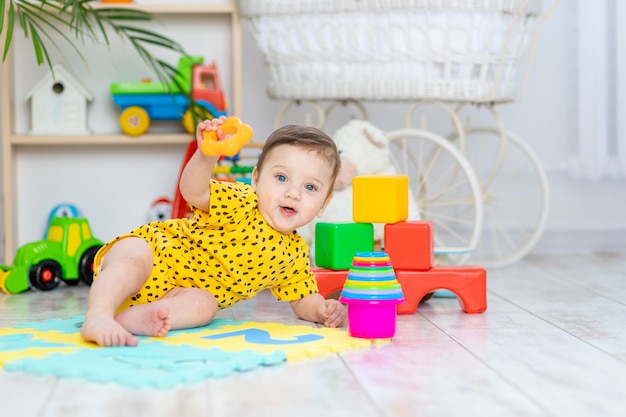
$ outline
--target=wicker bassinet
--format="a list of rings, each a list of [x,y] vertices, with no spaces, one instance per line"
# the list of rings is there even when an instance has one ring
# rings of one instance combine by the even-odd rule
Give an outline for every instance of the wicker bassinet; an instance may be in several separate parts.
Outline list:
[[[426,99],[469,102],[514,100],[517,92],[518,67],[542,7],[542,0],[239,0],[241,16],[250,21],[254,36],[270,70],[270,78],[267,88],[269,96],[276,99],[335,100],[347,99],[362,100],[413,100]]]

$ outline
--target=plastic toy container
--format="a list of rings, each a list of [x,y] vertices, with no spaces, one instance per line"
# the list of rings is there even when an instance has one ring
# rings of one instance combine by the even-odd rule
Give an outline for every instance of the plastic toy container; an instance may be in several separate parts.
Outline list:
[[[390,338],[395,335],[397,311],[397,305],[405,301],[402,289],[396,278],[389,256],[383,252],[360,252],[355,255],[339,300],[347,304],[348,322],[348,330],[351,336],[361,338],[371,339],[382,338]]]

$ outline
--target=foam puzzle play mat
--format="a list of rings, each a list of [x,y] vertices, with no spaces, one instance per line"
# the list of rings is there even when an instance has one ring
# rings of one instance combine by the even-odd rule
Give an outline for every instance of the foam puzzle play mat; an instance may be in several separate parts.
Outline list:
[[[137,347],[112,347],[104,348],[82,341],[79,332],[84,316],[68,318],[25,323],[9,328],[0,328],[0,365],[8,372],[24,372],[37,375],[52,375],[62,378],[73,378],[104,383],[114,383],[131,387],[169,388],[176,385],[200,382],[208,378],[223,377],[239,372],[250,371],[260,367],[277,365],[289,361],[302,360],[355,349],[369,349],[390,342],[386,340],[375,341],[350,337],[346,330],[295,325],[241,321],[218,318],[206,326],[193,329],[170,331],[165,338],[142,337]]]

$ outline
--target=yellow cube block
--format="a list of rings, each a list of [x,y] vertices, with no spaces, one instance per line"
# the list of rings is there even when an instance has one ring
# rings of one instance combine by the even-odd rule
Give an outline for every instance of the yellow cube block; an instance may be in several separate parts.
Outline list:
[[[375,176],[357,176],[353,178],[353,221],[361,223],[395,223],[407,220],[408,216],[408,177],[403,175],[379,175]]]

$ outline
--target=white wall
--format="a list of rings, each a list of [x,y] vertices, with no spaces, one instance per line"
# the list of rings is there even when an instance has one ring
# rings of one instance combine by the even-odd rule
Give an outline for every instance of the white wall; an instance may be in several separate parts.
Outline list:
[[[501,106],[499,110],[508,128],[525,138],[538,155],[547,169],[552,192],[552,207],[545,234],[534,251],[559,252],[574,250],[626,250],[626,181],[618,178],[595,181],[574,178],[566,170],[567,162],[576,151],[575,139],[578,133],[579,95],[577,34],[577,3],[572,0],[563,0],[546,24],[542,33],[527,94],[522,102]],[[18,196],[16,212],[19,218],[18,245],[41,237],[50,208],[58,203],[67,201],[78,205],[91,221],[96,235],[105,240],[144,222],[150,202],[161,195],[172,195],[184,148],[173,145],[150,148],[130,147],[118,148],[107,146],[25,148],[21,151],[18,162]],[[90,71],[75,63],[71,68],[95,90],[96,100],[90,111],[90,124],[95,132],[117,132],[117,112],[108,97],[107,89],[110,82],[132,80],[145,75],[147,70],[138,61],[128,58],[128,48],[112,51],[97,47]],[[254,40],[244,24],[243,39],[243,108],[241,117],[254,127],[256,140],[263,140],[272,129],[277,112],[283,103],[269,100],[264,92],[268,74]],[[178,21],[163,23],[169,35],[181,40],[190,52],[228,62],[228,51],[223,48],[224,27],[218,25],[214,30],[194,16],[192,22]],[[403,126],[407,103],[386,104],[367,103],[370,120],[385,130]],[[27,104],[19,101],[33,80],[37,80],[45,70],[31,64],[21,67],[28,81],[17,86],[17,131],[25,132],[28,125]],[[221,71],[227,86],[230,78],[227,71]],[[28,60],[25,50],[20,48],[21,59]]]

